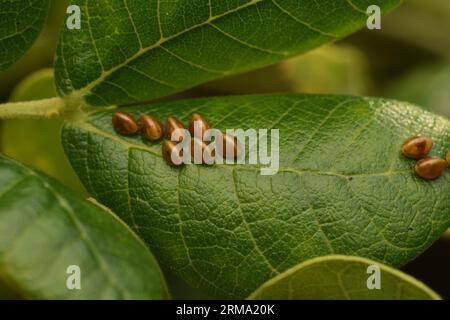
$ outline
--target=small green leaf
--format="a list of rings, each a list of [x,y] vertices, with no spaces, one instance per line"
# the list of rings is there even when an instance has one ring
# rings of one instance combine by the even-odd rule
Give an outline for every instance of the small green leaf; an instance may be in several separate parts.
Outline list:
[[[64,30],[62,34],[55,67],[58,87],[62,95],[81,94],[90,105],[126,104],[140,102],[174,93],[217,78],[259,68],[310,50],[323,44],[335,41],[348,35],[365,26],[368,17],[365,10],[371,5],[378,4],[385,13],[399,4],[402,0],[324,0],[320,1],[302,0],[263,0],[219,1],[197,0],[166,1],[152,0],[118,1],[106,0],[98,1],[72,0],[72,4],[79,5],[82,11],[82,21],[81,30]]]
[[[24,55],[34,42],[40,33],[48,13],[49,4],[49,0],[0,0],[0,5],[1,9],[0,16],[0,71],[4,70]]]
[[[433,300],[440,299],[439,295],[422,283],[410,276],[390,267],[368,259],[358,257],[333,255],[316,258],[306,261],[288,270],[265,283],[247,298],[253,300],[271,300],[288,299],[297,300],[312,299],[365,300]],[[369,289],[367,284],[369,277],[379,272],[380,288]],[[377,270],[367,269],[371,266],[377,266]]]
[[[52,179],[34,171],[0,155],[0,283],[5,284],[0,291],[5,296],[4,290],[8,289],[23,298],[40,299],[159,299],[167,297],[166,287],[160,270],[152,255],[141,241],[112,213],[81,198]],[[72,265],[80,266],[81,274],[81,290],[68,290],[66,283],[68,277],[67,268]]]
[[[400,152],[403,142],[411,136],[422,134],[434,138],[433,155],[443,156],[450,147],[450,121],[409,104],[381,99],[326,95],[291,95],[251,96],[214,98],[121,108],[137,117],[146,112],[165,122],[168,116],[176,116],[186,123],[194,111],[202,114],[217,129],[279,128],[280,132],[280,170],[275,176],[261,176],[258,165],[189,165],[179,168],[170,168],[161,157],[161,143],[148,143],[139,136],[125,137],[116,134],[110,120],[115,109],[92,112],[84,119],[67,124],[63,130],[63,145],[72,165],[91,195],[117,213],[147,241],[160,262],[196,287],[204,288],[212,295],[231,298],[244,298],[267,280],[307,259],[335,253],[368,257],[397,267],[416,257],[431,245],[450,225],[450,171],[436,181],[425,181],[415,176],[412,161],[403,157]]]

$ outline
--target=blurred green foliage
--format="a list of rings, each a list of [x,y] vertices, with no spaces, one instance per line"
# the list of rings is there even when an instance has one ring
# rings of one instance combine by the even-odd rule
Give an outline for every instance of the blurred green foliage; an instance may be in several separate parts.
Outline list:
[[[68,0],[51,0],[48,18],[41,34],[33,45],[19,61],[6,70],[0,73],[0,101],[6,101],[11,91],[22,79],[31,73],[45,67],[50,67],[52,66],[55,55],[59,32],[63,22],[68,2]]]
[[[450,117],[450,64],[444,63],[431,63],[419,67],[393,81],[392,84],[388,85],[385,91],[385,96],[414,103],[440,114]]]
[[[434,53],[448,59],[450,58],[450,1],[446,0],[406,0],[402,6],[383,21],[383,33],[387,36],[409,43],[417,47]]]
[[[219,94],[249,94],[283,92],[326,93],[364,95],[370,92],[372,86],[368,71],[368,62],[365,56],[356,47],[348,45],[327,45],[301,56],[287,60],[275,65],[248,73],[208,83],[201,87],[205,92]]]
[[[3,153],[28,165],[34,168],[42,171],[59,180],[69,187],[86,195],[88,195],[72,168],[64,153],[61,143],[60,133],[63,122],[61,118],[56,119],[40,120],[7,120],[2,123],[0,134],[0,143]],[[49,98],[57,96],[54,84],[53,69],[45,69],[32,74],[21,82],[11,94],[11,101],[25,101]]]

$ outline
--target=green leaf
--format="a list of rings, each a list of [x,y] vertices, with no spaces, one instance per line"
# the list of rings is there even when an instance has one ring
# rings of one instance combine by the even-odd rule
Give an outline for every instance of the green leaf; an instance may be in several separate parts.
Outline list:
[[[61,143],[60,133],[63,123],[63,119],[57,118],[55,119],[41,119],[37,120],[29,119],[15,119],[2,121],[0,128],[0,141],[1,149],[4,154],[13,158],[31,167],[42,171],[60,181],[74,190],[87,195],[86,191],[76,175],[64,153]],[[54,74],[53,69],[44,69],[31,74],[22,81],[15,89],[11,95],[10,101],[14,102],[21,101],[27,101],[50,98],[57,96],[54,84]]]
[[[34,42],[40,33],[48,13],[49,4],[49,0],[0,0],[0,5],[2,9],[0,13],[0,71],[4,70],[24,55]]]
[[[385,13],[399,4],[402,0],[324,0],[319,2],[310,0],[251,0],[197,1],[185,0],[177,1],[137,0],[132,2],[106,0],[98,1],[72,0],[73,4],[79,5],[82,11],[82,30],[64,30],[62,34],[55,67],[58,87],[61,95],[81,95],[91,105],[126,104],[140,102],[174,93],[217,78],[259,68],[301,53],[344,37],[364,27],[368,17],[365,10],[371,5],[378,4]]]
[[[400,152],[401,146],[408,137],[421,134],[433,137],[435,146],[431,154],[442,156],[450,149],[450,121],[408,104],[380,99],[325,95],[293,95],[250,96],[214,98],[121,108],[138,118],[143,113],[150,113],[164,123],[168,116],[176,116],[186,123],[192,113],[199,112],[217,129],[279,128],[280,132],[280,171],[274,176],[261,176],[258,165],[187,165],[181,168],[170,168],[161,157],[161,143],[147,143],[140,136],[126,137],[117,135],[112,127],[111,116],[115,109],[92,112],[86,118],[66,125],[63,130],[63,145],[72,165],[91,195],[117,213],[147,241],[160,262],[196,287],[204,288],[212,295],[229,298],[246,297],[267,280],[307,259],[335,253],[368,257],[395,266],[402,265],[417,256],[432,244],[450,224],[450,171],[436,181],[424,181],[415,176],[413,169],[414,162],[403,157]]]
[[[63,22],[66,16],[66,11],[69,0],[49,0],[50,4],[46,21],[39,36],[32,45],[21,58],[6,70],[0,73],[0,96],[7,97],[20,81],[27,77],[31,73],[47,67],[53,64],[55,59],[55,54],[57,47],[60,31],[65,25]]]
[[[165,285],[161,272],[155,260],[143,243],[111,212],[81,198],[52,179],[34,171],[4,156],[0,156],[0,282],[23,298],[38,299],[160,299],[167,296]],[[66,281],[69,276],[66,272],[70,265],[79,265],[81,272],[81,290],[67,290]]]
[[[288,270],[265,283],[252,294],[248,299],[264,300],[295,299],[304,299],[373,300],[433,300],[440,299],[439,295],[422,283],[410,276],[390,267],[368,259],[357,257],[333,255],[316,258],[306,261]],[[378,267],[380,278],[380,289],[369,290],[367,283],[370,276],[374,274],[374,270],[368,269],[371,265]]]

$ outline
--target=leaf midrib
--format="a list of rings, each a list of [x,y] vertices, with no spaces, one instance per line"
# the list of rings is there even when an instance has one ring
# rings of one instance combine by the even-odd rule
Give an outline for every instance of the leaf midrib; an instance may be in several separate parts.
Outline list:
[[[412,174],[412,169],[398,170],[390,170],[379,172],[357,172],[353,173],[347,172],[337,172],[314,170],[301,170],[290,167],[283,167],[277,172],[288,172],[295,173],[299,175],[308,174],[312,174],[324,176],[333,176],[347,179],[350,177],[373,177],[388,176],[406,174]],[[114,141],[126,147],[127,150],[132,149],[147,152],[158,158],[162,158],[162,156],[158,149],[130,142],[125,140],[120,137],[107,132],[91,123],[81,121],[70,123],[68,125],[83,129],[89,132],[96,134]],[[222,169],[234,170],[237,169],[241,171],[258,172],[262,167],[255,165],[250,166],[237,164],[229,165],[225,164],[219,165],[215,165]]]

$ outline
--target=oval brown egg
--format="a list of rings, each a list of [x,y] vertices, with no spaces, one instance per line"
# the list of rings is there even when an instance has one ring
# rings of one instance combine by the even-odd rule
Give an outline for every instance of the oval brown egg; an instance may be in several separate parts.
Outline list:
[[[219,156],[223,157],[225,159],[235,159],[239,157],[241,153],[241,149],[239,140],[235,137],[228,134],[222,134],[222,138],[220,142],[218,144],[217,152]]]
[[[141,121],[140,123],[141,127],[141,131],[144,138],[151,141],[156,141],[160,139],[163,133],[162,125],[161,124],[157,119],[152,116],[148,115],[144,115],[141,117]]]
[[[196,125],[198,129],[197,129],[201,136],[196,138],[198,138],[203,139],[204,137],[205,132],[210,128],[208,121],[200,115],[196,113],[191,117],[191,119],[189,125],[189,130],[191,135],[194,136],[195,132]]]
[[[176,118],[174,117],[169,117],[166,122],[165,130],[166,134],[166,137],[170,140],[172,139],[172,135],[175,130],[180,129],[185,129],[185,128],[182,122]],[[183,139],[183,138],[178,139],[178,141],[184,140]]]
[[[190,150],[192,159],[195,164],[200,164],[204,163],[203,159],[203,155],[204,151],[207,146],[205,142],[200,139],[193,137],[195,138],[191,138],[191,143]]]
[[[419,137],[413,137],[409,139],[403,144],[402,149],[402,153],[407,157],[413,159],[420,159],[425,157],[430,151],[432,149],[433,143],[432,139],[428,137],[423,137],[417,136]]]
[[[139,129],[139,128],[133,116],[127,113],[123,112],[115,112],[112,117],[112,121],[115,131],[123,135],[132,135],[136,133]]]
[[[428,157],[418,161],[415,167],[415,171],[417,175],[423,178],[428,180],[432,180],[436,179],[441,176],[447,165],[446,161],[440,158],[434,157]]]
[[[162,144],[162,156],[166,163],[169,165],[174,167],[183,165],[183,152],[180,148],[178,144],[178,143],[168,140],[164,140]]]

